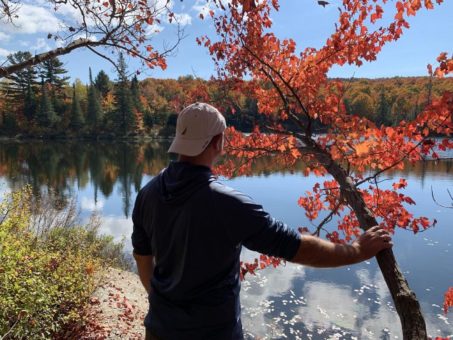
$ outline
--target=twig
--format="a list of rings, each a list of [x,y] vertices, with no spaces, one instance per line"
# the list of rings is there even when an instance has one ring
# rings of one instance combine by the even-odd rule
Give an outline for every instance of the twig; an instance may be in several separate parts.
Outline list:
[[[340,196],[339,200],[335,206],[327,216],[320,222],[316,228],[316,230],[311,234],[318,237],[320,236],[320,232],[323,228],[323,226],[332,220],[334,214],[335,215],[338,211],[343,202],[343,200]]]
[[[452,200],[451,206],[446,206],[439,203],[436,199],[434,195],[433,188],[431,185],[431,193],[433,201],[439,206],[444,208],[453,209],[453,199],[452,195],[448,189],[447,190],[447,191],[449,195]]]

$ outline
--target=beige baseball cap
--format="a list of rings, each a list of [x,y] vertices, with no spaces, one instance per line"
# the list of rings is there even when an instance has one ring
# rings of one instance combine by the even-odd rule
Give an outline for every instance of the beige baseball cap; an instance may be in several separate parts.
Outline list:
[[[168,151],[169,152],[189,156],[196,156],[202,153],[214,136],[223,132],[226,128],[226,123],[225,119],[217,109],[209,104],[197,102],[188,106],[181,111],[178,116],[176,126],[176,135]]]

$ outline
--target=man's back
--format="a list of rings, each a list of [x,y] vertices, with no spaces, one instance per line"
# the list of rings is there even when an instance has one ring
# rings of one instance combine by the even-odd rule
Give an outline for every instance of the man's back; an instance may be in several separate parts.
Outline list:
[[[247,248],[290,259],[296,254],[300,242],[297,233],[286,229],[284,225],[274,220],[248,197],[217,182],[208,167],[181,162],[174,162],[141,190],[137,199],[133,214],[134,228],[133,239],[134,251],[141,255],[154,255],[155,262],[150,299],[151,311],[144,322],[146,326],[154,335],[167,339],[201,339],[205,338],[222,339],[242,339],[242,329],[240,321],[239,283],[239,256],[243,243]]]
[[[370,258],[383,249],[392,248],[390,233],[378,226],[370,228],[351,244],[335,244],[310,235],[301,235],[275,220],[250,198],[217,182],[209,170],[223,151],[226,121],[218,110],[206,103],[193,103],[179,113],[176,126],[176,135],[168,151],[178,154],[180,161],[172,163],[141,190],[137,198],[133,214],[134,225],[132,239],[139,276],[145,288],[150,294],[150,310],[145,320],[147,339],[155,337],[171,340],[207,339],[226,340],[242,338],[239,295],[239,258],[242,245],[258,252],[315,267],[334,267],[353,264]]]

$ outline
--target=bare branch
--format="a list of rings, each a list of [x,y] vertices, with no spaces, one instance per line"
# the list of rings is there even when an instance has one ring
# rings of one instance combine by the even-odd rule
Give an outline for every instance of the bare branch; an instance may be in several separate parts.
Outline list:
[[[5,18],[6,22],[14,23],[13,22],[13,20],[17,17],[17,13],[20,7],[20,1],[14,0],[0,0],[0,20]]]
[[[92,47],[91,46],[87,46],[88,49],[94,53],[102,58],[107,60],[109,62],[114,66],[118,73],[120,73],[120,71],[117,65],[117,63],[110,58],[103,54],[97,51]]]
[[[452,200],[452,202],[450,206],[446,206],[442,204],[439,203],[436,199],[434,195],[433,188],[431,185],[431,195],[434,202],[439,206],[444,208],[453,209],[453,198],[449,190],[447,188],[447,191],[449,195]]]

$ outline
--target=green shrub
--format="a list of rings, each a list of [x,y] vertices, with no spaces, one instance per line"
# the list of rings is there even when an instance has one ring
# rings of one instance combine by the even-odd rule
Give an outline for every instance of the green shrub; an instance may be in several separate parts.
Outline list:
[[[42,339],[56,337],[66,326],[83,323],[82,312],[95,288],[99,271],[107,266],[126,266],[121,244],[115,244],[111,237],[99,235],[97,231],[99,224],[97,219],[92,219],[86,226],[76,226],[69,222],[75,220],[69,216],[73,212],[66,211],[67,216],[61,220],[66,221],[66,225],[46,228],[36,226],[32,221],[41,220],[36,216],[43,213],[47,217],[52,213],[43,208],[46,204],[36,206],[33,202],[31,191],[28,187],[22,190],[8,194],[0,205],[0,338],[16,339],[20,338],[33,339]]]

